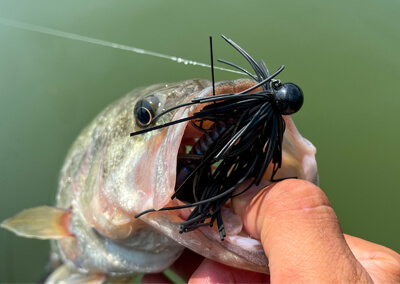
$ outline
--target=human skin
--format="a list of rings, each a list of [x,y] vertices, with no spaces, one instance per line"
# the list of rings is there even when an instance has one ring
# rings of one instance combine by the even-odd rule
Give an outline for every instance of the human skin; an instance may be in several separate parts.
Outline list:
[[[190,283],[285,283],[289,282],[308,283],[400,283],[400,255],[391,249],[349,235],[343,234],[337,217],[328,199],[321,189],[311,183],[302,180],[288,179],[272,185],[262,190],[253,198],[248,194],[234,198],[233,205],[236,213],[241,216],[246,230],[252,237],[261,240],[266,254],[269,260],[270,275],[246,271],[226,266],[208,259],[204,259],[193,253],[186,251],[171,269]],[[151,274],[143,276],[142,283],[171,283],[163,274]]]

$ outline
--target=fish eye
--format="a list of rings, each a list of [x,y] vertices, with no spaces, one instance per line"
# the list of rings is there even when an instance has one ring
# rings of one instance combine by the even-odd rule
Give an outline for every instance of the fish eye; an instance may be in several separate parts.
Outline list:
[[[136,103],[133,113],[137,124],[141,127],[146,127],[151,124],[153,118],[156,114],[159,105],[159,101],[156,97],[152,96],[141,100]]]
[[[304,100],[303,93],[300,87],[293,83],[285,83],[281,84],[280,82],[275,82],[272,86],[275,91],[275,104],[276,108],[280,111],[282,115],[290,115],[297,112],[302,107]]]

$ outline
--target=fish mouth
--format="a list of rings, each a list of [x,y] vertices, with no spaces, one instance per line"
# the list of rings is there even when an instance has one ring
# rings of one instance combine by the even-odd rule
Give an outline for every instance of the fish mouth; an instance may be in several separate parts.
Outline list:
[[[187,123],[180,144],[177,156],[176,179],[174,190],[175,192],[171,198],[176,199],[176,203],[184,206],[203,201],[202,192],[196,192],[197,187],[200,182],[196,180],[193,174],[204,159],[204,155],[208,149],[225,129],[220,123],[203,120],[198,120],[194,119]],[[198,229],[210,238],[218,238],[225,239],[229,242],[246,246],[249,250],[250,247],[261,247],[261,243],[257,240],[251,239],[249,235],[243,229],[243,225],[240,217],[236,215],[230,198],[221,209],[221,216],[224,221],[223,236],[215,218],[210,221],[210,217],[200,224],[189,226],[184,229],[181,227],[181,233]],[[186,221],[193,210],[193,207],[186,210],[182,210],[179,215],[181,224]],[[258,190],[253,186],[247,194],[248,195],[256,194]],[[236,192],[242,191],[247,183],[246,181],[243,185],[239,185],[235,191]],[[210,175],[215,171],[217,165],[211,165]],[[262,186],[267,186],[264,182]],[[204,94],[209,95],[207,91]]]
[[[180,224],[186,221],[194,207],[182,208],[175,210],[159,210],[168,207],[177,207],[193,203],[197,199],[193,197],[192,182],[183,193],[175,194],[183,179],[180,175],[187,165],[199,159],[191,150],[198,142],[209,134],[198,129],[199,125],[197,120],[173,125],[166,129],[162,144],[155,164],[161,164],[162,168],[156,171],[168,172],[167,176],[157,177],[154,191],[153,208],[160,211],[142,216],[142,220],[184,246],[206,257],[226,264],[244,269],[262,272],[266,272],[268,261],[265,255],[260,241],[251,237],[245,230],[240,216],[236,215],[235,200],[241,196],[228,200],[222,208],[221,212],[225,228],[226,238],[221,242],[219,230],[214,222],[205,226],[200,226],[193,231],[182,232]],[[318,183],[318,176],[315,159],[315,147],[299,134],[290,117],[284,117],[286,128],[283,141],[282,166],[275,177],[277,179],[295,177]],[[255,82],[246,78],[233,81],[217,83],[215,87],[215,95],[234,93],[238,93],[253,86]],[[251,198],[261,189],[271,184],[271,171],[269,168],[258,186],[253,185],[245,194],[246,199]],[[173,120],[189,117],[205,106],[196,104],[186,108],[180,108],[174,115]],[[208,87],[188,98],[186,103],[194,97],[208,97],[213,95],[212,87]],[[240,191],[246,186],[246,181],[235,190]],[[211,125],[204,125],[201,127],[213,129]]]
[[[157,210],[163,209],[167,207],[188,206],[197,201],[201,200],[193,191],[193,181],[190,176],[194,169],[202,160],[203,154],[218,136],[218,131],[224,131],[214,127],[216,123],[210,121],[194,119],[194,120],[176,124],[165,129],[165,135],[158,155],[158,162],[163,158],[164,163],[159,163],[165,166],[163,170],[168,173],[168,179],[161,181],[158,179],[156,184],[165,186],[168,183],[168,194],[162,196],[163,198],[154,197],[153,208]],[[229,199],[220,211],[224,222],[226,235],[225,240],[233,244],[239,244],[247,250],[256,248],[258,250],[261,246],[260,242],[251,238],[243,229],[243,225],[240,217],[236,215],[232,207],[232,203]],[[240,79],[233,81],[218,82],[215,86],[215,95],[241,92],[253,86],[256,82],[246,79]],[[206,104],[195,104],[185,108],[179,108],[173,116],[172,121],[183,119],[192,116],[206,106]],[[179,225],[186,220],[193,210],[193,207],[168,211],[167,213],[171,221]],[[212,224],[201,226],[196,230],[214,242],[221,242],[217,227],[213,220]],[[182,103],[189,103],[194,97],[203,98],[213,96],[213,90],[210,85],[197,93],[187,97]],[[162,191],[155,188],[153,191],[155,195]],[[182,237],[192,233],[184,232],[178,229],[182,233]],[[252,188],[247,194],[252,192],[256,193]],[[153,216],[162,213],[157,211]],[[240,185],[237,190],[243,189]]]
[[[191,175],[195,169],[201,162],[203,157],[202,152],[205,152],[213,141],[218,135],[218,127],[215,127],[216,122],[193,120],[186,123],[186,127],[183,133],[176,159],[176,180],[174,190],[174,194],[171,196],[174,200],[170,206],[176,206],[189,205],[195,202],[201,201],[196,194]],[[223,247],[237,246],[247,252],[255,252],[258,254],[263,251],[262,245],[260,241],[251,237],[244,229],[241,217],[236,214],[232,200],[228,200],[221,209],[221,215],[223,220],[225,236],[221,238],[220,230],[215,219],[212,223],[203,222],[204,226],[196,226],[192,230],[196,230],[210,241],[221,244],[221,241],[225,241]],[[193,208],[180,209],[180,212],[174,216],[169,215],[172,221],[179,223],[186,222],[193,210]],[[246,192],[246,197],[253,196],[262,188],[270,184],[270,181],[265,180],[258,186],[253,186]],[[248,182],[246,182],[242,185],[238,186],[235,192],[239,192],[247,186]],[[184,232],[181,228],[179,233],[188,234],[188,230]],[[206,95],[210,95],[210,92],[205,92]],[[272,171],[268,171],[268,175]]]

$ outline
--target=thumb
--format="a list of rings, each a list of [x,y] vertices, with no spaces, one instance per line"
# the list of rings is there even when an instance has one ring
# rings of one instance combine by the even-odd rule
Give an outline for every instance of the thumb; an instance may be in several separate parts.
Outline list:
[[[344,282],[349,283],[364,282],[372,282],[371,278],[352,253],[345,240],[337,217],[327,198],[321,189],[311,183],[301,180],[290,179],[272,185],[259,192],[254,198],[238,197],[233,200],[236,213],[242,216],[243,223],[246,230],[252,237],[261,240],[267,257],[268,257],[271,276],[271,282]]]

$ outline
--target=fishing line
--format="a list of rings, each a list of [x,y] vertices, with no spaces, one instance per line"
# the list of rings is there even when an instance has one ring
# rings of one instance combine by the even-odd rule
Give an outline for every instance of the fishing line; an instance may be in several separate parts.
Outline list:
[[[145,55],[166,59],[179,63],[207,68],[211,68],[211,65],[191,60],[185,59],[179,57],[167,55],[160,53],[142,49],[126,45],[111,42],[94,38],[71,33],[49,28],[40,26],[17,21],[15,21],[3,18],[0,18],[0,24],[2,25],[20,29],[32,31],[36,32],[70,39],[94,44],[123,50]],[[228,72],[235,73],[243,75],[245,73],[238,71],[221,67],[214,66],[214,68],[220,70]]]

